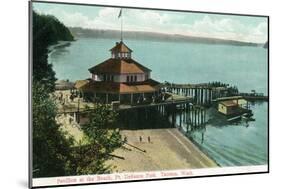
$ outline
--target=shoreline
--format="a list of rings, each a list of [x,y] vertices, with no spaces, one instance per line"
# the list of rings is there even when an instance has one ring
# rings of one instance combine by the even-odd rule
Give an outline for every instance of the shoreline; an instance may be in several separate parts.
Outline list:
[[[200,151],[204,154],[215,163],[217,164],[217,166],[221,167],[221,166],[209,153],[205,150],[194,140],[187,135],[187,133],[185,133],[183,129],[180,128],[180,126],[178,126],[176,127],[179,132],[188,140],[196,147],[197,147],[199,151]]]
[[[205,168],[218,167],[220,166],[201,150],[189,139],[184,135],[176,128],[171,128],[167,129],[153,129],[131,130],[121,130],[122,137],[126,136],[128,140],[128,144],[126,144],[122,147],[114,151],[113,154],[116,157],[107,161],[107,165],[112,166],[112,173],[121,172],[133,172],[146,171],[169,170],[184,169]],[[150,136],[151,142],[146,141],[148,136]],[[142,136],[142,142],[139,141],[139,136]]]
[[[60,48],[66,47],[71,45],[71,42],[74,42],[75,40],[71,41],[59,41],[56,43],[52,45],[48,46],[47,50],[48,48],[48,54],[52,53],[55,49]]]
[[[217,166],[222,167],[208,152],[198,144],[199,143],[194,140],[190,138],[186,135],[184,136],[187,137],[197,148],[209,158],[217,164]]]

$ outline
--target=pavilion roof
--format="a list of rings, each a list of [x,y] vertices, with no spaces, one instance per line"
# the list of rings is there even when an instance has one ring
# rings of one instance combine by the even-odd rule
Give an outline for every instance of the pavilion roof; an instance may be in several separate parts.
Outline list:
[[[144,82],[126,83],[120,83],[105,81],[98,81],[100,82],[95,81],[91,81],[81,86],[77,89],[84,91],[85,92],[107,93],[127,94],[129,93],[144,93],[153,92],[157,90],[158,90],[157,85],[160,83],[154,80],[150,79]]]
[[[128,59],[117,59],[111,58],[89,69],[90,72],[93,73],[99,73],[104,74],[102,73],[121,74],[132,74],[145,73],[151,71],[150,69],[142,65],[136,61],[130,58]]]

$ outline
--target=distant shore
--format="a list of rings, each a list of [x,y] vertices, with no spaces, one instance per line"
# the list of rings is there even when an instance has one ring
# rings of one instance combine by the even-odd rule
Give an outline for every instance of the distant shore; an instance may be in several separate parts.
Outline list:
[[[263,47],[265,43],[255,43],[251,42],[234,40],[217,38],[202,37],[196,36],[191,36],[176,34],[168,34],[156,32],[133,31],[123,31],[124,36],[128,39],[143,40],[157,41],[178,42],[190,42],[194,43],[211,44],[222,44],[229,45],[242,46],[246,46]],[[120,31],[118,30],[111,30],[95,29],[91,29],[76,27],[69,27],[69,29],[74,36],[78,38],[80,37],[101,38],[109,38],[118,39],[120,36]]]

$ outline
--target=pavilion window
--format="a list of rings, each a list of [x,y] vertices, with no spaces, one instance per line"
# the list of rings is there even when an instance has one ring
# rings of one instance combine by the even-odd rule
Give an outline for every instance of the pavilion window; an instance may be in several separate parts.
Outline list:
[[[111,81],[114,81],[114,77],[115,76],[111,75]]]
[[[130,78],[131,77],[127,76],[127,82],[129,82]]]
[[[133,82],[133,76],[131,76],[131,82]]]
[[[137,76],[135,74],[134,79],[135,83],[137,80]]]

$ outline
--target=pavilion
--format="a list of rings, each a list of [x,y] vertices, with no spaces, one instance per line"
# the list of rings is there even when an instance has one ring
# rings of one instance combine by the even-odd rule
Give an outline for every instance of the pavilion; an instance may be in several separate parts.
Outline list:
[[[91,79],[85,80],[77,81],[75,85],[78,90],[82,93],[84,97],[90,98],[91,100],[100,102],[108,104],[112,103],[113,101],[117,101],[121,104],[131,104],[148,103],[153,102],[159,97],[160,93],[160,83],[152,79],[151,78],[151,70],[132,59],[132,50],[121,40],[120,42],[116,42],[116,44],[111,50],[111,58],[110,58],[99,64],[90,68],[89,71],[91,74]]]

